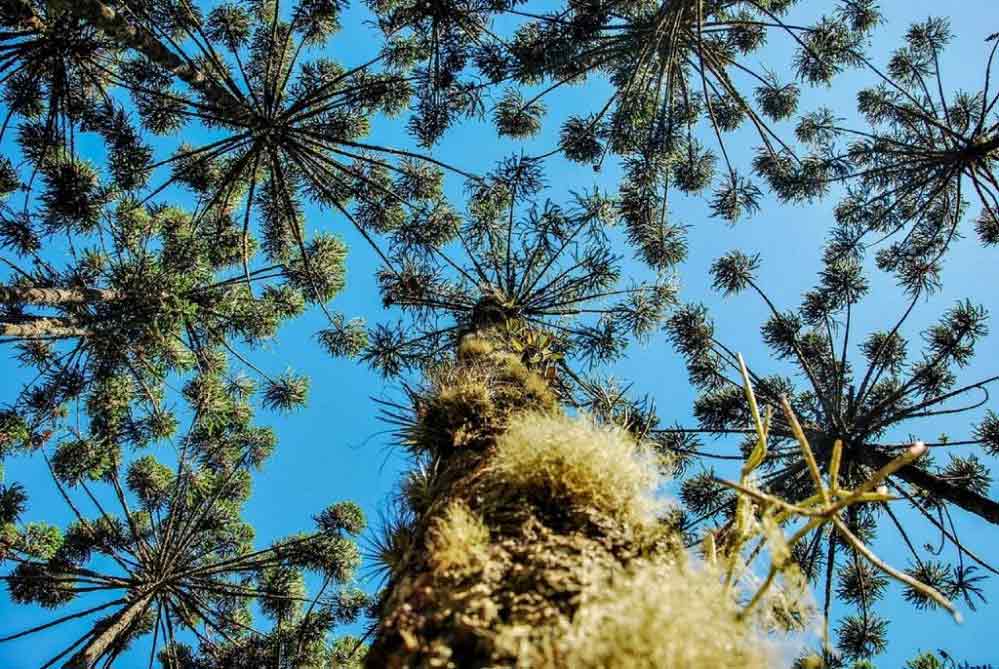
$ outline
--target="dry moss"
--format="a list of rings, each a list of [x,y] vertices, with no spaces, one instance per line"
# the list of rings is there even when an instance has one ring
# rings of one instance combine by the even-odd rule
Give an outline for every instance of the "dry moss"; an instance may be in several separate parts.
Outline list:
[[[671,564],[645,562],[639,567],[618,573],[589,594],[577,613],[568,634],[545,653],[547,657],[529,664],[542,667],[584,669],[590,668],[615,669],[669,668],[674,669],[764,669],[779,665],[776,649],[758,630],[752,621],[738,618],[739,605],[723,587],[719,574],[707,569],[694,569],[679,562]]]
[[[476,564],[484,557],[489,541],[489,532],[481,518],[470,511],[464,502],[455,501],[448,506],[443,515],[434,522],[429,531],[428,538],[431,561],[436,569],[443,571],[467,568]]]
[[[663,505],[654,495],[662,477],[653,456],[625,431],[616,427],[598,425],[586,418],[534,414],[521,417],[498,439],[492,464],[495,476],[507,487],[531,492],[558,504],[595,510],[615,519],[635,525],[644,525],[653,521]]]
[[[420,401],[416,430],[410,441],[418,452],[444,453],[453,449],[486,447],[504,429],[512,416],[525,411],[538,412],[557,412],[558,404],[547,382],[536,373],[529,370],[516,355],[494,349],[492,342],[479,337],[467,336],[462,340],[458,364],[442,367],[430,375],[429,385]]]
[[[480,378],[467,377],[463,379],[456,379],[450,384],[440,390],[427,414],[426,424],[434,428],[436,434],[450,434],[450,445],[459,448],[469,444],[482,435],[489,422],[495,413],[495,404],[490,394],[490,389]]]
[[[473,335],[467,335],[460,341],[458,352],[458,356],[460,360],[467,361],[487,356],[494,351],[494,347],[488,340],[481,336]]]

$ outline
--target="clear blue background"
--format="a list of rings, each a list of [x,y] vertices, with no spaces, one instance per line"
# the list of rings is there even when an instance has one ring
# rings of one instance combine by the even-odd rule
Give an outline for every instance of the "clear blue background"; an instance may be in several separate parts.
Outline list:
[[[310,374],[312,386],[308,408],[287,416],[262,412],[259,419],[277,429],[279,449],[257,480],[247,517],[256,526],[260,543],[310,526],[310,516],[335,500],[351,499],[362,505],[374,526],[406,460],[393,446],[372,398],[401,398],[400,389],[355,362],[326,357],[312,336],[325,322],[315,311],[287,326],[266,350],[253,352],[253,362],[274,373],[290,368]],[[680,269],[683,301],[701,301],[714,308],[720,338],[760,372],[780,371],[759,340],[758,329],[768,314],[751,294],[723,301],[710,290],[708,268],[713,259],[733,248],[762,254],[760,282],[779,306],[792,307],[815,281],[834,198],[810,206],[782,206],[767,197],[759,214],[731,228],[710,217],[701,198],[678,198],[672,205],[674,219],[690,225],[690,256]],[[919,650],[942,648],[964,661],[999,664],[999,644],[995,640],[997,607],[987,605],[965,613],[966,622],[959,627],[943,611],[917,612],[901,600],[901,589],[893,583],[875,611],[890,620],[888,651],[874,661],[881,669],[900,667]],[[888,20],[875,33],[871,59],[881,66],[911,21],[947,14],[957,37],[942,62],[949,90],[979,88],[988,51],[984,38],[998,28],[999,9],[994,0],[965,0],[945,5],[927,0],[887,0],[882,4]],[[468,121],[448,134],[433,153],[436,158],[479,173],[512,152],[542,153],[555,146],[559,121],[568,115],[598,108],[609,88],[596,78],[584,86],[564,89],[548,100],[549,116],[541,135],[522,145],[498,138],[489,124]],[[968,224],[944,271],[944,291],[916,307],[907,332],[915,348],[920,330],[929,325],[958,298],[970,297],[996,313],[999,250],[980,249]],[[655,399],[661,421],[694,425],[690,409],[694,397],[681,362],[660,333],[648,343],[632,347],[628,358],[609,371]],[[396,317],[382,311],[373,280],[376,257],[338,214],[309,210],[309,231],[333,230],[350,242],[347,290],[332,303],[337,311],[378,323]],[[54,491],[40,457],[8,460],[6,479],[27,484],[33,495],[27,519],[71,519]],[[35,668],[82,632],[80,625],[69,625],[14,643],[0,644],[0,669]],[[363,7],[353,7],[344,18],[345,29],[330,43],[327,54],[352,67],[374,54],[380,42]],[[598,185],[613,191],[621,172],[611,163],[600,173],[556,158],[547,162],[548,198],[564,202],[570,192]],[[906,305],[890,278],[874,274],[872,293],[855,315],[854,331],[861,334],[894,321]],[[839,77],[831,88],[804,89],[802,109],[824,104],[852,119],[856,89],[873,81],[869,74],[858,72]],[[955,509],[959,532],[971,548],[987,559],[999,553],[999,528]],[[0,593],[0,635],[49,619],[53,612],[10,604]],[[994,374],[999,363],[995,335],[980,345],[977,358],[958,378],[969,381]],[[971,432],[969,416],[909,426],[920,437],[933,441],[942,431],[959,440]],[[399,120],[379,119],[368,139],[387,146],[413,145]],[[874,549],[891,564],[906,566],[906,552],[893,530],[885,526]],[[26,374],[6,357],[0,363],[0,402],[12,398]],[[746,166],[757,138],[745,128],[728,136],[735,163]],[[758,58],[761,63],[784,67],[791,55],[785,40],[776,36]],[[910,520],[916,546],[938,541],[926,522],[899,504],[899,513]],[[122,667],[146,666],[148,636],[115,664]],[[708,442],[706,450],[736,452],[734,442]],[[461,180],[448,179],[449,191],[460,204]],[[812,1],[796,14],[807,15],[827,3]],[[627,271],[644,276],[648,270],[629,259]],[[999,592],[994,576],[985,585],[993,600]],[[783,123],[783,136],[788,137],[793,126]],[[991,467],[995,460],[981,455]]]

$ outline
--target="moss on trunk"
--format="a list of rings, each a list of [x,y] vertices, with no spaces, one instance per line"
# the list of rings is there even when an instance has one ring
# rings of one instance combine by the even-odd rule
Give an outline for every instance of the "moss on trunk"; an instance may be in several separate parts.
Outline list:
[[[750,625],[739,620],[736,607],[713,574],[690,568],[674,531],[653,514],[658,476],[647,454],[625,432],[565,416],[546,381],[501,347],[495,338],[483,334],[465,336],[454,364],[430,373],[426,387],[415,398],[415,416],[403,437],[423,464],[401,488],[409,521],[397,527],[394,545],[404,547],[390,567],[390,579],[380,604],[380,624],[365,665],[371,668],[434,667],[636,667],[669,666],[766,667],[771,657]],[[606,620],[634,611],[634,620]]]

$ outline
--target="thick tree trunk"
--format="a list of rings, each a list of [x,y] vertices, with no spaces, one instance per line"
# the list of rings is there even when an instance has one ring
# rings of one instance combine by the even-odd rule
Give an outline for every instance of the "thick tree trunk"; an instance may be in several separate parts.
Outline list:
[[[455,366],[435,373],[415,403],[415,421],[402,440],[427,463],[401,486],[409,514],[383,545],[391,546],[390,579],[379,606],[379,626],[365,664],[370,669],[434,667],[534,667],[538,669],[655,666],[690,669],[696,666],[731,667],[767,667],[757,649],[735,630],[748,627],[726,606],[706,594],[675,590],[696,582],[718,595],[719,581],[682,572],[683,555],[674,529],[624,502],[608,504],[605,498],[619,494],[613,476],[601,481],[604,469],[614,469],[617,462],[605,460],[602,438],[639,449],[629,435],[565,416],[545,380],[512,355],[495,349],[496,341],[477,334],[463,339]],[[561,440],[560,452],[536,467],[543,483],[524,483],[533,476],[530,463],[519,474],[510,474],[509,445],[515,441],[530,461],[533,451],[553,453],[552,444]],[[624,628],[605,633],[614,608],[630,608],[632,599],[644,601],[643,612],[623,621]],[[703,616],[696,626],[676,627],[688,612]],[[577,451],[593,454],[594,462],[572,462]],[[673,596],[647,585],[664,580]],[[718,638],[727,644],[724,654],[717,651]]]
[[[91,638],[82,649],[78,652],[64,665],[64,669],[92,669],[109,651],[113,645],[123,634],[127,633],[129,629],[146,610],[154,596],[155,592],[151,592],[133,601],[113,615],[107,627],[99,634]]]

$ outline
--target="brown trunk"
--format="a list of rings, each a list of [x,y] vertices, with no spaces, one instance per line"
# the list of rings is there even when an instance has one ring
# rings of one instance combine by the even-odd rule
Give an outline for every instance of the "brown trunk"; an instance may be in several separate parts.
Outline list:
[[[899,470],[895,475],[903,480],[988,521],[993,524],[999,524],[999,503],[969,490],[946,481],[914,465],[909,465]],[[892,460],[891,456],[867,449],[862,449],[858,453],[869,466],[880,468]]]
[[[88,330],[74,326],[60,319],[39,318],[25,323],[0,323],[0,336],[21,339],[56,338],[86,337],[90,334]]]
[[[73,0],[72,9],[83,17],[91,21],[107,34],[121,40],[123,46],[134,49],[155,63],[163,67],[210,99],[231,108],[238,106],[238,102],[224,89],[206,77],[193,64],[186,62],[167,48],[152,34],[145,28],[133,25],[119,14],[115,9],[97,0]],[[45,26],[44,21],[36,15],[30,3],[25,0],[9,0],[9,10],[18,12],[21,23],[24,27],[39,31],[43,30]]]
[[[76,288],[72,289],[58,288],[7,286],[0,286],[0,302],[20,304],[58,305],[65,304],[75,304],[100,301],[107,302],[121,299],[121,294],[116,291],[84,288]]]
[[[184,60],[169,49],[144,27],[133,25],[113,8],[97,0],[75,0],[73,6],[75,11],[94,22],[94,24],[109,35],[119,38],[127,46],[141,53],[155,63],[163,67],[210,99],[229,108],[239,108],[239,104],[230,93],[202,73],[196,66]]]
[[[390,580],[379,606],[380,624],[365,663],[369,669],[433,667],[542,666],[523,654],[559,646],[586,592],[603,574],[618,573],[626,566],[672,550],[667,532],[638,530],[598,509],[570,504],[539,491],[530,492],[495,479],[495,444],[513,420],[533,412],[558,417],[563,414],[546,381],[511,354],[495,351],[488,337],[471,336],[464,339],[455,365],[428,380],[429,391],[415,403],[416,422],[406,442],[413,449],[429,454],[433,463],[426,495],[408,494],[415,486],[402,486],[413,521],[391,537],[403,557],[391,567]],[[485,526],[468,535],[479,538],[469,545],[441,556],[440,524],[458,507],[467,510]],[[462,553],[476,556],[462,565]]]
[[[134,601],[130,604],[113,615],[107,627],[99,634],[91,638],[82,649],[78,652],[64,665],[64,669],[92,669],[108,652],[111,647],[122,635],[126,633],[140,615],[145,611],[155,594],[151,592]]]

